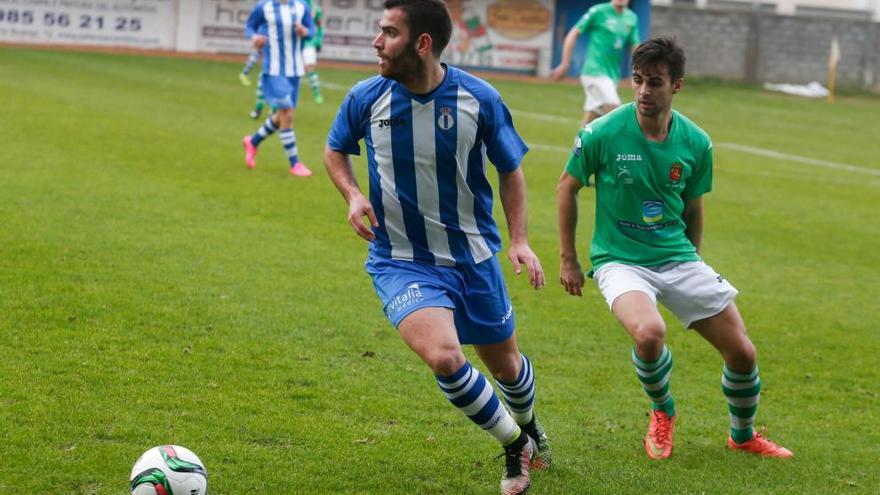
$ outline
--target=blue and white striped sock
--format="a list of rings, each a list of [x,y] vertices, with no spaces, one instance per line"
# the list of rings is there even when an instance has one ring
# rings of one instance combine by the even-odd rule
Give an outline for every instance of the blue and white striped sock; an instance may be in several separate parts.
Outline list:
[[[277,131],[278,129],[272,121],[271,115],[264,122],[262,126],[251,136],[251,141],[254,146],[258,146],[262,140],[266,139],[270,135]]]
[[[451,376],[436,376],[437,382],[449,401],[460,410],[482,429],[486,431],[504,445],[512,443],[520,435],[520,429],[512,417],[503,406],[489,383],[480,372],[472,367],[468,361],[463,366]]]
[[[254,50],[249,56],[242,70],[242,74],[248,75],[252,69],[259,59],[261,54],[259,50]]]
[[[291,167],[295,165],[299,161],[298,156],[298,152],[296,144],[296,137],[294,132],[290,127],[285,129],[281,129],[279,133],[279,137],[286,153]]]
[[[529,423],[533,416],[533,408],[535,395],[534,374],[530,361],[525,355],[521,354],[522,362],[522,366],[519,375],[513,383],[507,383],[496,380],[513,417],[518,425],[525,425]]]

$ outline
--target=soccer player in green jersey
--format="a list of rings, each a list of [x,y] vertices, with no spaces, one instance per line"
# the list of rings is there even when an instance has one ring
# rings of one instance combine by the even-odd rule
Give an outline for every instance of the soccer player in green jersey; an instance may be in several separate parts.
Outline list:
[[[311,0],[304,0],[309,6],[312,11],[313,18],[316,29],[315,35],[311,38],[304,41],[302,51],[306,73],[308,77],[314,100],[316,103],[320,104],[324,102],[324,98],[321,93],[320,88],[319,76],[316,70],[317,60],[317,54],[322,48],[324,34],[323,17],[322,8]]]
[[[621,104],[617,91],[617,86],[620,80],[625,46],[636,46],[639,42],[638,19],[635,13],[627,7],[629,0],[611,0],[607,3],[599,4],[591,7],[565,37],[563,46],[562,61],[551,73],[551,78],[558,80],[562,79],[569,69],[572,52],[579,36],[585,33],[589,34],[589,43],[585,61],[581,70],[581,80],[586,97],[584,107],[584,122],[588,123],[596,118],[609,112]]]
[[[660,301],[688,328],[692,328],[717,349],[723,357],[722,390],[727,399],[730,422],[729,448],[772,457],[791,457],[793,453],[754,431],[753,427],[761,386],[756,360],[756,353],[734,301],[737,290],[702,260],[699,254],[703,228],[703,195],[712,189],[712,145],[708,134],[671,107],[673,97],[682,89],[685,61],[685,54],[672,38],[657,37],[638,45],[633,54],[633,87],[636,100],[587,125],[579,134],[557,188],[561,262],[560,281],[569,294],[580,296],[585,279],[576,251],[577,192],[593,178],[596,194],[595,229],[591,247],[592,276],[615,317],[631,336],[634,346],[631,356],[639,380],[654,406],[644,444],[648,457],[660,460],[671,456],[676,413],[670,389],[670,374],[673,364],[672,353],[664,342],[666,326],[655,302]]]

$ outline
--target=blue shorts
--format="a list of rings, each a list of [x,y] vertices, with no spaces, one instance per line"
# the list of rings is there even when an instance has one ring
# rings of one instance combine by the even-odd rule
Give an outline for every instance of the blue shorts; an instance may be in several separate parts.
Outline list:
[[[272,76],[265,73],[261,75],[261,82],[264,98],[269,105],[274,109],[296,108],[298,96],[299,81],[300,77]]]
[[[371,254],[367,259],[365,266],[372,279],[374,287],[382,302],[386,316],[395,327],[407,316],[416,310],[428,307],[452,308],[459,341],[463,344],[490,344],[504,342],[514,333],[514,316],[498,260],[494,257],[475,265],[439,266],[416,262],[393,260],[377,257]]]

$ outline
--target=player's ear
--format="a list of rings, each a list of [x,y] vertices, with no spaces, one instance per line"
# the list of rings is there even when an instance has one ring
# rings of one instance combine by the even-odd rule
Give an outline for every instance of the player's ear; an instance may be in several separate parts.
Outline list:
[[[425,56],[431,53],[433,45],[433,41],[428,33],[421,33],[417,39],[416,44],[416,49],[417,53],[421,56]]]
[[[683,78],[679,78],[674,81],[673,82],[673,94],[677,94],[682,89],[683,83],[684,82]]]

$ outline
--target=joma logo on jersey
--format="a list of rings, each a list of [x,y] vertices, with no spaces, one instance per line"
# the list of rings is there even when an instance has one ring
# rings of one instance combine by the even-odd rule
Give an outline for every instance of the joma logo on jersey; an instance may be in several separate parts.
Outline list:
[[[616,161],[620,162],[621,161],[643,161],[642,155],[638,154],[617,154]]]
[[[391,118],[389,119],[377,119],[378,126],[380,129],[384,127],[389,127],[397,125],[406,125],[406,120],[402,118]]]

